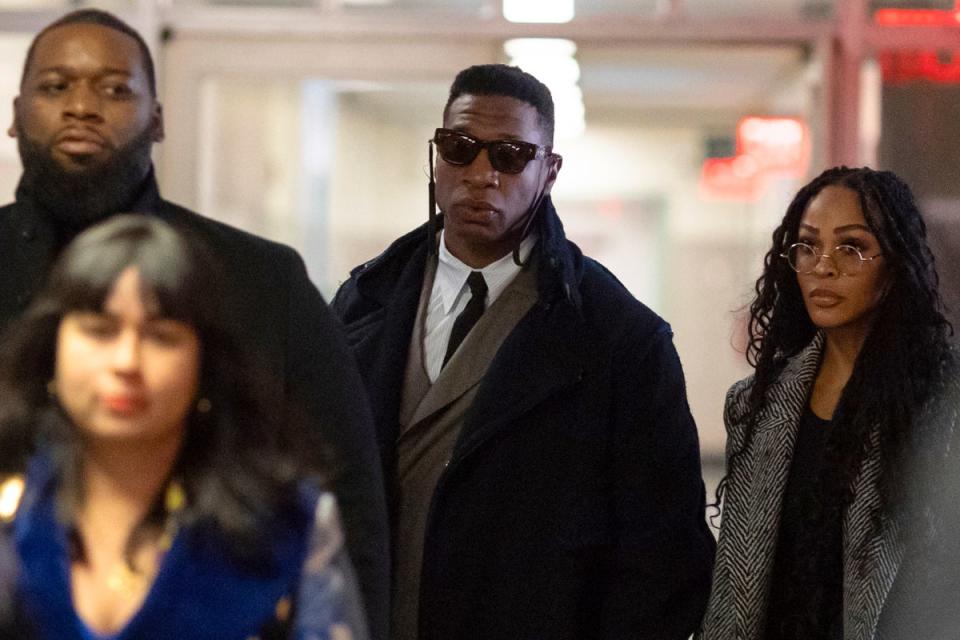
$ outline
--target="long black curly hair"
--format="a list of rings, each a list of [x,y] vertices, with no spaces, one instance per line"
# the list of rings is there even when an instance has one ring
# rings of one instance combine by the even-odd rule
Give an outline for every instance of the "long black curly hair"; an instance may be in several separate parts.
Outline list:
[[[843,428],[836,429],[836,482],[842,491],[841,508],[849,504],[851,485],[867,443],[869,430],[879,423],[882,460],[882,494],[886,502],[894,498],[902,455],[916,416],[938,378],[949,355],[949,338],[953,329],[944,316],[934,258],[926,240],[926,227],[910,188],[892,172],[861,168],[835,167],[824,172],[798,191],[772,237],[772,246],[764,258],[764,271],[755,284],[756,297],[749,306],[747,361],[756,369],[747,409],[748,426],[741,452],[749,446],[756,420],[764,404],[767,391],[789,359],[809,344],[818,331],[806,311],[796,274],[781,256],[797,240],[800,221],[810,202],[827,186],[840,186],[856,191],[866,222],[878,240],[887,268],[888,286],[835,413]],[[726,476],[717,489],[717,504],[721,504]],[[727,478],[740,452],[735,451],[728,462]]]
[[[817,331],[806,310],[796,274],[782,256],[797,239],[800,222],[811,201],[827,186],[845,187],[855,192],[868,226],[878,239],[887,269],[886,289],[834,414],[824,459],[824,473],[817,479],[817,503],[797,541],[802,557],[784,597],[792,614],[790,620],[778,621],[798,637],[809,635],[822,611],[824,594],[817,581],[833,557],[830,547],[837,539],[835,529],[853,498],[852,487],[871,438],[871,431],[879,425],[880,489],[883,513],[891,513],[906,501],[905,470],[908,458],[926,439],[916,418],[935,390],[952,358],[948,341],[953,329],[944,317],[934,259],[926,241],[926,227],[909,187],[892,172],[860,168],[839,167],[827,170],[799,190],[772,236],[772,246],[765,256],[763,273],[754,285],[756,295],[749,308],[747,361],[756,369],[744,414],[730,417],[747,425],[741,448],[731,452],[725,476],[717,487],[715,508],[721,506],[727,482],[742,452],[749,448],[768,391],[788,362],[814,339]]]

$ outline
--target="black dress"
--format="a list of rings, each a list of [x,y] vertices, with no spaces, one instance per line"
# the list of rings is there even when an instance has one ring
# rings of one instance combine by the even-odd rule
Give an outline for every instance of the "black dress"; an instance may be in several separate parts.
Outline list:
[[[836,503],[839,494],[830,488],[825,473],[832,422],[817,417],[808,406],[800,420],[793,458],[783,498],[778,540],[768,602],[765,639],[770,640],[785,640],[842,639],[843,570],[842,565],[842,517]]]

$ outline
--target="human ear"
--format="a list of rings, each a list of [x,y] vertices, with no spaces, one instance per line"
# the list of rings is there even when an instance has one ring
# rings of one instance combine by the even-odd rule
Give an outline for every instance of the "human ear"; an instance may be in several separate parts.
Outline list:
[[[547,159],[548,167],[542,195],[549,195],[556,179],[559,171],[562,166],[563,158],[558,154],[551,154]]]
[[[152,110],[151,117],[151,141],[157,143],[162,142],[165,136],[162,104],[155,100]]]
[[[7,131],[8,136],[12,138],[17,138],[17,127],[18,119],[17,114],[18,108],[19,96],[13,99],[13,118],[10,126]]]

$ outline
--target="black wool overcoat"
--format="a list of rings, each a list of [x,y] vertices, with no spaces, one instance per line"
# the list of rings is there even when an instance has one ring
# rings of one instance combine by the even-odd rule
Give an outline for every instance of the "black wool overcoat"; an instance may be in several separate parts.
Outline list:
[[[706,605],[715,545],[704,519],[704,498],[697,433],[687,405],[683,376],[668,324],[631,296],[615,277],[566,239],[549,197],[538,212],[538,301],[503,343],[484,378],[432,499],[425,538],[420,599],[420,637],[425,640],[583,640],[591,638],[685,639],[697,627]],[[342,320],[370,397],[390,495],[395,462],[400,399],[408,351],[431,238],[424,226],[395,241],[381,256],[355,269],[332,303]]]

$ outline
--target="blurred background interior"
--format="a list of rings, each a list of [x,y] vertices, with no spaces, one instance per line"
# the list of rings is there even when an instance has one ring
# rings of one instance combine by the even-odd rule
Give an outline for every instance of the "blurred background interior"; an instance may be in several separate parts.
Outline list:
[[[832,164],[867,164],[896,171],[913,186],[928,220],[953,321],[960,306],[960,224],[960,1],[948,0],[107,0],[95,6],[115,12],[144,34],[155,54],[168,136],[155,152],[161,189],[167,198],[250,231],[290,244],[300,251],[317,286],[330,298],[351,267],[378,254],[392,239],[426,220],[427,140],[440,122],[447,89],[457,70],[476,63],[513,62],[548,82],[557,100],[558,132],[555,148],[566,160],[553,194],[571,239],[613,271],[634,294],[671,322],[687,378],[690,403],[699,426],[708,485],[723,474],[723,395],[730,384],[750,371],[743,358],[745,311],[772,231],[797,187]],[[0,123],[7,128],[27,46],[34,32],[66,11],[88,5],[60,0],[0,0]],[[21,168],[12,138],[0,140],[0,199],[11,200]]]

